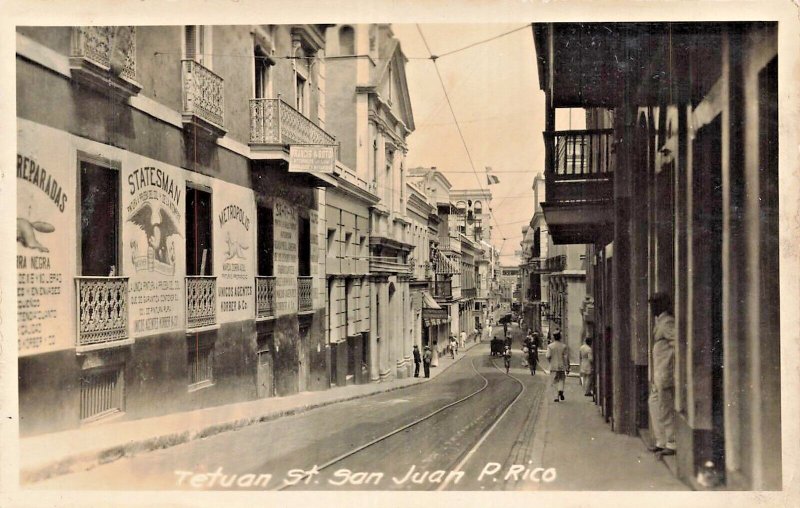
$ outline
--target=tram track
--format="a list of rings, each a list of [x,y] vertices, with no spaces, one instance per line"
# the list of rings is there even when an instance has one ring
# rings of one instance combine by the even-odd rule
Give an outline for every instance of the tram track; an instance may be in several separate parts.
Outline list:
[[[516,381],[521,387],[521,389],[491,426],[487,430],[483,432],[481,436],[478,440],[463,457],[461,461],[452,469],[456,471],[463,471],[465,466],[502,420],[511,409],[518,401],[526,391],[526,387],[523,382],[510,373],[506,373],[506,376],[510,377]],[[444,490],[450,485],[451,477],[448,476],[443,483],[438,486],[436,490],[440,491]],[[494,357],[490,360],[493,367],[502,373],[502,371],[495,362]]]
[[[489,379],[478,370],[475,365],[475,358],[471,358],[470,363],[473,371],[483,379],[483,384],[480,388],[469,394],[445,405],[425,415],[371,440],[331,459],[320,465],[316,465],[314,469],[315,474],[330,468],[393,437],[425,422],[447,410],[451,409],[472,399],[486,390],[490,384]],[[517,382],[522,387],[516,395],[506,406],[500,416],[486,429],[478,436],[477,441],[466,454],[459,455],[460,461],[451,471],[461,471],[470,459],[494,430],[498,424],[525,392],[526,388],[524,383],[511,374],[505,374]],[[272,490],[283,491],[302,484],[303,480],[307,479],[311,473],[307,473],[301,476],[297,476],[292,483],[285,483]],[[449,480],[439,485],[438,490],[442,490],[449,485]],[[492,358],[491,365],[499,372],[503,373]]]

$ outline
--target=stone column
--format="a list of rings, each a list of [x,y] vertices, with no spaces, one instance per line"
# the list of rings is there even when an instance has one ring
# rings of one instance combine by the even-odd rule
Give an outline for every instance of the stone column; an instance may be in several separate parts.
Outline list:
[[[391,317],[388,281],[384,279],[378,283],[378,289],[380,297],[379,322],[379,373],[381,381],[390,380],[392,371],[391,358],[391,325],[390,321]]]
[[[636,431],[634,408],[634,370],[631,354],[631,313],[636,311],[632,305],[630,288],[631,258],[630,232],[631,224],[631,211],[630,182],[632,150],[636,150],[634,135],[636,108],[629,105],[624,108],[620,119],[622,124],[616,131],[622,133],[623,141],[618,145],[617,158],[614,179],[614,251],[612,261],[613,322],[612,329],[612,383],[614,396],[612,411],[614,432],[633,435]]]

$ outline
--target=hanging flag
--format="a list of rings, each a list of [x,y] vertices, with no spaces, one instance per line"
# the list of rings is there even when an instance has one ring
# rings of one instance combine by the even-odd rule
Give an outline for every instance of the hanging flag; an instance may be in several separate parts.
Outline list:
[[[498,184],[499,180],[497,176],[491,174],[492,170],[492,168],[488,166],[485,168],[487,175],[487,185]]]

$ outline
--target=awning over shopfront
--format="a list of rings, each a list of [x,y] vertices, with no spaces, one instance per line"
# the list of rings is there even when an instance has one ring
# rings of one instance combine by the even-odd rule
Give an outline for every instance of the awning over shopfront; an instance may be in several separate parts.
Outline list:
[[[448,323],[451,320],[447,309],[439,308],[440,309],[427,308],[423,308],[422,314],[423,324],[426,328],[432,326]]]
[[[422,291],[423,303],[423,309],[440,309],[442,308],[435,300],[431,294],[427,291]]]

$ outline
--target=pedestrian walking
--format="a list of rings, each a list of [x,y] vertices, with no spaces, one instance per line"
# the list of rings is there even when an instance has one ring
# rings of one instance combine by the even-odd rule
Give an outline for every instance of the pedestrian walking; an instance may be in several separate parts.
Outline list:
[[[538,351],[541,343],[540,338],[538,332],[533,332],[531,339],[531,346],[529,352],[529,364],[531,368],[532,375],[535,375],[536,368],[538,367]]]
[[[424,347],[423,360],[424,374],[425,378],[430,378],[430,371],[432,359],[432,354],[431,349],[428,345]]]
[[[535,375],[535,373],[538,361],[538,350],[536,342],[532,333],[528,340],[527,346],[528,366],[532,375]]]
[[[584,396],[593,396],[593,353],[591,345],[592,341],[591,337],[587,337],[584,344],[579,348],[580,368],[580,376],[581,382],[584,388]]]
[[[508,321],[503,321],[503,325],[504,337],[507,336],[508,325]]]
[[[491,323],[487,326],[488,336],[488,337],[490,341],[493,337],[493,327]]]
[[[655,319],[655,324],[653,330],[653,365],[654,371],[653,382],[648,403],[655,441],[655,445],[649,448],[659,456],[676,454],[675,432],[674,385],[674,368],[675,324],[670,297],[664,293],[656,293],[650,299],[651,309]]]
[[[413,346],[413,355],[415,367],[414,376],[416,378],[420,377],[419,376],[421,360],[421,355],[419,351],[418,347],[415,343]]]
[[[506,345],[504,349],[504,364],[506,372],[508,375],[510,369],[511,361],[511,356],[512,354],[510,345]]]
[[[458,343],[455,337],[451,335],[450,338],[450,343],[449,341],[450,348],[451,358],[455,359],[455,355],[457,351]]]
[[[466,344],[467,334],[465,330],[460,331],[460,341],[458,347],[463,348],[461,349],[465,348]]]
[[[546,357],[549,361],[553,387],[555,396],[553,402],[557,402],[565,400],[564,393],[564,388],[566,376],[569,372],[570,368],[568,347],[561,341],[561,332],[555,332],[552,337],[553,342],[548,345]]]
[[[431,367],[438,367],[439,365],[439,356],[438,341],[434,341],[432,351]]]

